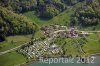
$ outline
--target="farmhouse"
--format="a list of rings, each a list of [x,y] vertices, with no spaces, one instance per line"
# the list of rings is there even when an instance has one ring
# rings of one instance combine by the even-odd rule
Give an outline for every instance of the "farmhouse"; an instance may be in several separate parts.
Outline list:
[[[89,35],[89,34],[90,33],[86,32],[83,31],[79,33],[80,38],[81,37],[85,37]]]

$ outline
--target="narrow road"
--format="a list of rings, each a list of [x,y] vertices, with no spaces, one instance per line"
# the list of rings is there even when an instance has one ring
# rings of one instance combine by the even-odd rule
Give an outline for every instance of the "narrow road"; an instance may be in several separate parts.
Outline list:
[[[94,32],[100,33],[100,31],[79,31],[81,32],[85,32],[96,33]]]
[[[100,31],[86,31],[74,30],[80,32],[85,32],[94,33],[98,32],[96,33],[100,33]],[[67,30],[58,30],[53,33],[56,33],[66,31],[71,31],[69,30],[65,29]]]
[[[6,51],[0,52],[0,55],[2,55],[12,51],[16,50],[22,46],[28,43],[25,43],[25,44],[18,46],[14,48],[10,49]]]
[[[95,41],[97,41],[99,40],[88,38],[87,39]]]

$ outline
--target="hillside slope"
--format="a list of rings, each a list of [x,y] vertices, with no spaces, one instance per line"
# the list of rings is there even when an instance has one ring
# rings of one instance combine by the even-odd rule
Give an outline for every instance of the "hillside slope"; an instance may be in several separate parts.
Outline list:
[[[20,34],[29,34],[34,32],[35,31],[35,27],[38,25],[34,24],[34,22],[31,22],[31,21],[27,19],[28,18],[22,15],[20,15],[6,9],[7,8],[0,7],[0,41],[1,41],[5,40],[5,36],[13,35]]]
[[[73,17],[72,19],[72,21],[73,19],[72,24],[75,25],[82,27],[89,27],[93,29],[91,30],[95,30],[100,29],[100,1],[98,0],[87,0],[84,6],[82,6],[79,8],[77,8],[76,12]]]

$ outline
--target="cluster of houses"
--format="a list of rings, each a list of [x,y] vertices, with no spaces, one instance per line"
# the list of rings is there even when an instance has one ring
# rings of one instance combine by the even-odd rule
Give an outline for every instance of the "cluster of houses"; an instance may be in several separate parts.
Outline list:
[[[63,31],[58,32],[57,34],[61,36],[68,37],[78,37],[78,32],[74,29],[76,28],[70,28],[70,29]]]
[[[89,35],[89,34],[93,34],[94,33],[90,33],[83,31],[82,30],[79,34],[80,37],[85,37]]]
[[[68,28],[66,26],[54,25],[48,25],[50,26],[45,26],[40,29],[45,33],[43,34],[48,35],[46,36],[50,37],[52,33],[58,30],[66,30]]]
[[[21,48],[20,47],[20,52],[24,54],[24,55],[28,57],[28,59],[35,58],[33,57],[37,58],[42,57],[40,56],[45,57],[45,55],[48,56],[56,54],[62,53],[62,49],[61,49],[55,44],[50,45],[50,40],[48,41],[46,40],[42,42],[38,41],[40,42],[31,42],[31,46],[30,44]]]
[[[44,34],[48,36],[48,37],[52,36],[52,35],[55,31],[59,31],[57,32],[56,33],[56,34],[61,36],[68,37],[79,37],[77,36],[84,37],[89,35],[89,33],[88,32],[78,31],[77,28],[72,27],[68,28],[66,26],[54,25],[48,25],[50,26],[45,26],[40,29],[44,32]]]

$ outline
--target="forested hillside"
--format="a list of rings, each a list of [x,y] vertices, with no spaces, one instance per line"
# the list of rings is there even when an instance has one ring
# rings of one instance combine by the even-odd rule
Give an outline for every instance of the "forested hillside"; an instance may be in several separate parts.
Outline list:
[[[5,40],[5,37],[11,35],[16,35],[20,34],[18,35],[23,34],[30,34],[34,32],[35,30],[36,24],[33,23],[35,22],[32,22],[25,17],[25,16],[14,13],[12,11],[5,9],[7,8],[0,7],[0,41],[1,41]]]
[[[98,24],[100,27],[100,0],[86,0],[86,2],[85,6],[81,6],[83,7],[77,9],[73,19],[73,24],[84,26],[86,27],[87,26],[92,26],[90,27],[95,26],[95,28]]]
[[[35,11],[38,13],[36,14],[42,18],[45,18],[43,17],[48,18],[52,18],[62,12],[66,9],[67,9],[67,5],[72,6],[70,5],[75,5],[76,3],[84,1],[85,0],[0,0],[1,1],[0,5],[9,9],[10,10],[14,11],[18,13],[21,13],[34,10]]]

